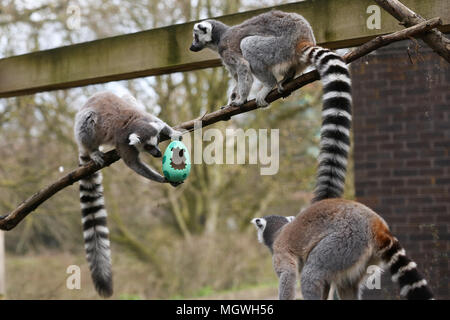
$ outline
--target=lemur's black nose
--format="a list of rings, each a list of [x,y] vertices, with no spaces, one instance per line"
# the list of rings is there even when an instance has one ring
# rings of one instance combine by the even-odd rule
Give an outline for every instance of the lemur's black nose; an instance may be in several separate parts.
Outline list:
[[[192,43],[189,49],[190,51],[197,52],[201,50],[202,49],[198,47],[193,44]]]
[[[154,147],[150,150],[150,154],[155,157],[158,158],[160,158],[162,155],[162,151],[161,153],[160,149],[156,146]]]

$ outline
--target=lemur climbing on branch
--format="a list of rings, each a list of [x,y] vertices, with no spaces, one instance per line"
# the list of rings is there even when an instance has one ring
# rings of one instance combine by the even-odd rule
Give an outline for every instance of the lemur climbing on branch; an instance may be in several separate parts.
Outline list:
[[[323,84],[323,97],[321,138],[317,186],[315,190],[315,201],[342,196],[344,187],[348,153],[350,148],[351,106],[351,82],[347,65],[340,56],[329,50],[316,45],[316,41],[310,24],[299,14],[276,11],[270,11],[247,20],[237,26],[228,26],[216,20],[205,20],[194,25],[193,34],[194,38],[190,50],[197,51],[208,48],[218,52],[224,65],[236,82],[229,99],[229,104],[240,106],[246,102],[255,76],[263,83],[263,88],[257,93],[256,102],[260,107],[268,106],[265,97],[276,86],[281,93],[285,84],[310,65],[315,66],[319,73]]]
[[[81,166],[92,160],[100,166],[103,162],[103,154],[98,148],[102,145],[113,145],[126,165],[140,175],[148,179],[162,183],[168,183],[167,179],[145,164],[139,158],[139,152],[144,151],[155,157],[161,157],[161,152],[158,145],[161,140],[171,138],[176,139],[181,138],[182,133],[173,129],[157,117],[139,109],[132,99],[124,99],[108,92],[102,92],[92,96],[78,112],[75,119],[75,136],[79,149],[79,161]],[[103,195],[102,172],[98,171],[91,175],[80,180],[80,199],[82,211],[82,223],[86,254],[95,288],[100,295],[106,297],[111,296],[113,292],[109,235],[106,218],[107,214]],[[180,183],[169,182],[174,186]]]

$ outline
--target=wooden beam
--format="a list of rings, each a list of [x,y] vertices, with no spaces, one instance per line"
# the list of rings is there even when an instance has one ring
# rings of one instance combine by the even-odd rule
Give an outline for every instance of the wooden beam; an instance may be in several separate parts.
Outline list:
[[[207,50],[195,54],[188,50],[191,41],[193,22],[181,24],[124,35],[1,59],[0,64],[0,97],[8,97],[58,89],[62,89],[112,81],[220,66],[220,62],[216,54]],[[381,29],[367,29],[368,6],[375,4],[370,0],[312,0],[229,15],[216,18],[232,26],[260,13],[273,9],[300,13],[311,23],[319,44],[334,49],[359,45],[377,36],[402,29],[398,22],[381,8]],[[447,0],[406,0],[402,3],[426,18],[441,17],[443,24],[439,29],[444,32],[450,32],[450,7]]]

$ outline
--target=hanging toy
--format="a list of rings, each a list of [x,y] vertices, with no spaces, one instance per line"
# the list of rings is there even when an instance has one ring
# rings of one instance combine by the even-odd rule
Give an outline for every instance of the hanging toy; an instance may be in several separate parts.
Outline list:
[[[180,141],[172,141],[168,146],[165,151],[162,160],[162,167],[163,173],[167,180],[171,182],[181,182],[185,180],[188,176],[190,172],[191,166],[190,157],[186,146]]]

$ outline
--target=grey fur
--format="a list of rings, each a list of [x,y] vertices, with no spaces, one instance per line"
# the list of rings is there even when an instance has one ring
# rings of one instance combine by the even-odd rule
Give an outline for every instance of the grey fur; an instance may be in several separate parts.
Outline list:
[[[101,165],[103,161],[103,153],[98,149],[102,145],[113,145],[126,164],[133,170],[142,176],[158,182],[168,182],[164,177],[139,160],[139,151],[145,151],[156,157],[161,157],[161,152],[157,146],[161,138],[174,138],[181,137],[181,133],[174,130],[160,119],[137,108],[137,103],[134,98],[123,99],[109,92],[102,92],[92,96],[76,115],[74,128],[76,141],[79,147],[79,157],[80,165],[84,165],[91,160]],[[102,178],[101,172],[99,171],[80,180],[80,201],[82,209],[82,220],[86,254],[95,288],[102,297],[110,297],[113,293],[113,289],[109,235],[109,231],[107,227],[107,214],[103,195]],[[175,186],[179,183],[170,183]]]
[[[393,260],[393,256],[402,250],[396,238],[392,236],[385,221],[369,208],[357,202],[340,199],[329,199],[315,203],[303,211],[291,222],[286,217],[278,216],[269,216],[252,220],[258,231],[258,237],[264,239],[264,243],[272,252],[274,269],[279,278],[279,299],[294,299],[297,280],[297,272],[300,272],[301,291],[304,299],[326,299],[331,287],[336,287],[340,299],[361,299],[361,287],[366,276],[366,270],[369,265],[379,265],[383,267]],[[428,299],[433,297],[426,285],[418,289],[410,290],[407,298]],[[408,288],[407,284],[414,284],[424,280],[413,267],[408,275],[403,274],[403,288]],[[391,272],[396,271],[399,267],[391,264]],[[412,261],[404,258],[403,266]]]
[[[110,145],[115,146],[118,153],[125,163],[133,170],[140,175],[148,179],[163,183],[169,183],[163,176],[139,160],[139,152],[144,151],[156,157],[161,157],[161,152],[158,147],[161,136],[165,139],[177,137],[181,137],[182,133],[174,130],[164,122],[155,116],[137,109],[134,105],[123,99],[109,92],[103,92],[93,95],[79,111],[76,115],[75,122],[75,136],[81,156],[88,156],[95,162],[99,164],[103,164],[103,155],[99,150],[100,145]],[[139,143],[131,144],[130,137],[134,133],[139,139]]]
[[[270,11],[247,20],[237,26],[228,26],[216,20],[207,20],[194,25],[194,40],[191,46],[191,51],[198,51],[204,48],[209,48],[219,53],[225,66],[237,83],[231,94],[229,104],[240,106],[246,101],[252,85],[254,75],[262,82],[264,86],[257,96],[257,102],[259,106],[266,106],[267,102],[264,99],[273,87],[278,84],[278,90],[283,91],[283,84],[305,68],[308,64],[301,59],[301,55],[297,48],[298,44],[303,42],[315,46],[315,39],[310,25],[303,17],[297,14],[278,11]],[[281,81],[277,82],[277,77],[281,77]],[[209,30],[209,25],[213,27]]]

